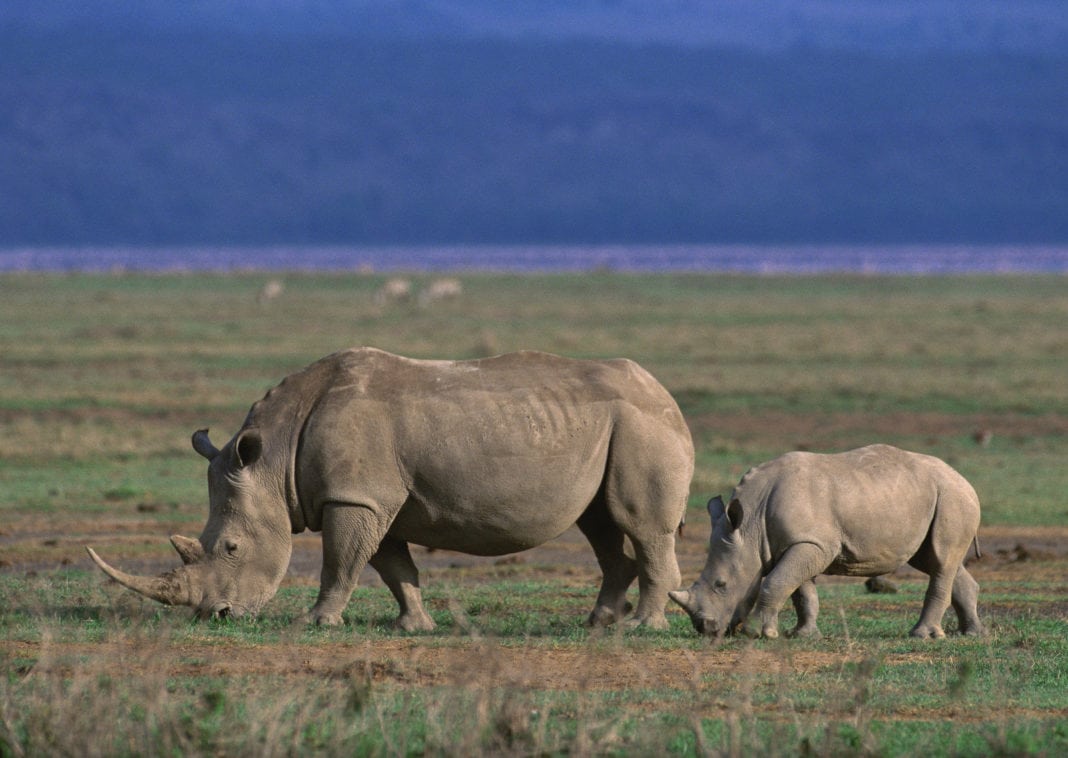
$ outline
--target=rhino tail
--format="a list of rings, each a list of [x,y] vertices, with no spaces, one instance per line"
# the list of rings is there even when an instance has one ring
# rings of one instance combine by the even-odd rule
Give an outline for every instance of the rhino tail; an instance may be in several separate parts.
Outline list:
[[[982,558],[982,555],[978,539],[977,533],[973,538],[973,544],[975,555],[977,560]]]

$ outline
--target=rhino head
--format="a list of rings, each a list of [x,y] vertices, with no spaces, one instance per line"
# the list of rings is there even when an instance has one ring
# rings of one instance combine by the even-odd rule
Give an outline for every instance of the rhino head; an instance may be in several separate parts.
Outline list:
[[[762,555],[765,551],[760,530],[749,528],[742,503],[733,497],[726,507],[721,497],[717,496],[707,503],[712,525],[707,562],[700,576],[690,589],[669,592],[669,597],[688,613],[695,628],[701,634],[718,637],[733,633],[744,621],[759,592],[763,567]]]
[[[197,618],[252,616],[274,596],[288,566],[292,548],[291,525],[285,499],[285,466],[270,465],[263,440],[257,429],[246,427],[220,451],[210,442],[206,429],[196,432],[192,437],[193,448],[209,461],[208,480],[210,508],[208,521],[199,540],[175,535],[170,539],[184,565],[156,577],[134,576],[111,567],[89,547],[88,552],[99,567],[117,582],[147,597],[169,605],[187,605],[193,607]]]

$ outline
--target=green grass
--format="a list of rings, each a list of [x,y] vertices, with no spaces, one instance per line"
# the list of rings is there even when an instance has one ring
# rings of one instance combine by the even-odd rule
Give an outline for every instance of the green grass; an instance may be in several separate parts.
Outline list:
[[[685,618],[674,612],[670,630],[633,634],[591,632],[579,623],[594,591],[577,591],[565,581],[508,581],[440,586],[427,594],[440,630],[402,636],[386,626],[393,610],[383,589],[358,589],[342,629],[305,628],[291,623],[313,597],[311,589],[285,589],[258,621],[189,623],[186,612],[142,602],[83,571],[65,571],[27,579],[5,577],[0,584],[0,630],[22,648],[5,646],[4,676],[0,683],[0,751],[30,754],[73,752],[87,745],[110,754],[170,752],[249,755],[267,752],[509,754],[584,752],[621,755],[648,751],[678,755],[742,751],[774,754],[875,752],[888,755],[1021,753],[1058,754],[1068,747],[1063,715],[1068,708],[1068,623],[1048,616],[1062,596],[1037,591],[1019,598],[1034,610],[1028,618],[998,611],[986,614],[992,633],[985,639],[910,640],[905,635],[923,595],[922,582],[905,582],[898,596],[868,596],[854,582],[822,586],[823,639],[759,641],[734,639],[715,645],[693,635]],[[408,677],[418,670],[418,650],[475,653],[478,665],[420,685]],[[517,668],[514,659],[538,653],[572,655],[575,680],[564,690],[537,686],[543,671]],[[643,684],[643,659],[658,653],[679,656],[678,679]],[[589,674],[604,659],[634,672],[632,685],[604,690]],[[273,671],[263,663],[276,655],[314,661],[323,649],[333,658],[311,675],[294,670]],[[267,650],[246,673],[213,676],[211,669],[253,649]],[[984,588],[991,598],[1013,597],[1014,581],[1004,580]],[[375,646],[410,641],[407,654],[375,655]],[[396,675],[374,677],[382,667]]]
[[[677,396],[699,443],[696,502],[729,486],[752,464],[798,446],[829,451],[880,440],[954,459],[987,503],[987,523],[1060,523],[1068,518],[1060,493],[1068,489],[1068,471],[1063,465],[1068,407],[1068,299],[1062,277],[748,277],[715,275],[643,276],[603,273],[535,276],[465,275],[463,298],[425,310],[410,302],[381,307],[373,298],[383,276],[288,274],[284,295],[263,307],[254,301],[265,275],[10,275],[0,278],[0,457],[15,466],[25,459],[54,477],[73,461],[104,468],[120,464],[137,477],[161,455],[182,461],[192,430],[209,425],[222,440],[239,426],[249,405],[289,372],[341,347],[366,343],[417,357],[463,357],[529,347],[579,356],[631,356],[646,366]],[[0,500],[1,508],[40,507],[47,494],[23,493]],[[978,449],[970,438],[981,427],[994,434],[990,447]],[[169,480],[163,490],[189,498],[191,490]],[[3,472],[4,487],[23,488]],[[416,276],[417,290],[430,279]]]
[[[582,625],[597,586],[567,566],[503,565],[481,570],[425,569],[425,594],[437,631],[406,636],[390,628],[396,609],[385,588],[360,588],[347,609],[343,629],[310,629],[293,623],[314,600],[315,586],[288,582],[256,621],[190,624],[187,610],[163,608],[106,583],[88,564],[82,545],[104,539],[116,561],[129,568],[175,560],[165,535],[198,532],[206,510],[203,461],[190,450],[190,432],[208,425],[219,444],[239,427],[249,406],[283,376],[336,349],[365,343],[411,356],[465,358],[527,347],[589,358],[628,355],[643,364],[675,394],[693,431],[698,455],[689,516],[700,524],[708,496],[728,492],[748,467],[792,449],[835,450],[880,441],[940,456],[958,468],[980,492],[986,525],[1043,527],[1068,525],[1068,284],[1063,277],[848,277],[639,276],[601,273],[585,275],[466,275],[462,298],[422,309],[415,303],[375,304],[383,276],[288,274],[281,298],[261,306],[254,299],[268,275],[5,275],[0,283],[0,755],[65,754],[589,754],[1060,754],[1068,751],[1068,652],[1063,558],[1008,564],[983,581],[979,607],[992,632],[985,640],[912,641],[905,636],[920,609],[924,583],[908,577],[898,595],[868,596],[857,583],[821,583],[821,640],[706,642],[677,611],[665,632],[591,632]],[[424,658],[469,655],[468,669],[435,668]],[[630,672],[610,687],[592,677]],[[972,438],[981,428],[993,433],[985,447]],[[523,670],[527,657],[549,668]],[[417,290],[432,277],[412,276]],[[677,677],[654,675],[675,665]]]

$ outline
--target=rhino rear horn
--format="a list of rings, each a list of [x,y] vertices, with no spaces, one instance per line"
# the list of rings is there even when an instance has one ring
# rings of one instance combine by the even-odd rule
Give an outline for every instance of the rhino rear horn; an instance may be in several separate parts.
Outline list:
[[[192,445],[194,450],[199,454],[210,461],[214,459],[220,452],[211,442],[208,435],[208,429],[199,429],[192,436]]]
[[[709,500],[707,503],[707,508],[710,518],[713,523],[725,513],[725,505],[721,495],[717,495]]]
[[[688,590],[679,590],[675,591],[669,591],[668,594],[669,598],[680,606],[685,610],[689,612],[693,610],[693,594]]]
[[[144,596],[167,605],[194,605],[191,579],[184,567],[153,578],[135,576],[113,568],[99,557],[92,548],[86,547],[91,558],[107,575],[120,584]]]
[[[204,559],[205,553],[201,542],[197,539],[193,539],[185,537],[179,534],[175,534],[170,537],[171,543],[180,556],[185,565],[196,563]]]

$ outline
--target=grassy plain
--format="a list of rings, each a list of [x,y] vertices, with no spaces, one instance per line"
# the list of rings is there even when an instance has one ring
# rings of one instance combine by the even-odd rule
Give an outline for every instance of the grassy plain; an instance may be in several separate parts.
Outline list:
[[[386,277],[360,274],[274,276],[254,272],[223,275],[4,275],[0,282],[0,754],[273,754],[836,753],[924,754],[1062,753],[1068,750],[1068,345],[1068,281],[1061,277],[752,277],[717,275],[463,275],[461,297],[427,304],[375,298]],[[278,596],[256,622],[188,624],[186,611],[142,602],[90,570],[85,543],[126,569],[155,572],[176,563],[165,536],[198,533],[205,515],[204,466],[188,445],[191,431],[209,425],[218,443],[237,430],[250,404],[287,374],[334,350],[361,343],[417,357],[468,358],[527,347],[582,357],[632,356],[676,395],[694,434],[698,458],[687,536],[678,546],[686,582],[697,575],[705,554],[707,496],[728,491],[748,466],[791,449],[838,450],[880,440],[944,457],[974,483],[984,505],[984,558],[974,563],[988,638],[923,643],[904,638],[922,603],[924,577],[901,571],[898,595],[866,595],[856,582],[821,582],[823,640],[706,643],[674,611],[670,631],[626,634],[589,632],[580,624],[596,593],[598,573],[591,551],[571,532],[549,546],[504,561],[416,551],[437,632],[410,636],[389,630],[393,602],[371,573],[350,604],[343,630],[294,628],[292,620],[315,599],[318,538],[299,536],[292,568]],[[256,293],[272,277],[285,283],[281,296],[257,303]],[[410,276],[417,293],[434,277]]]

